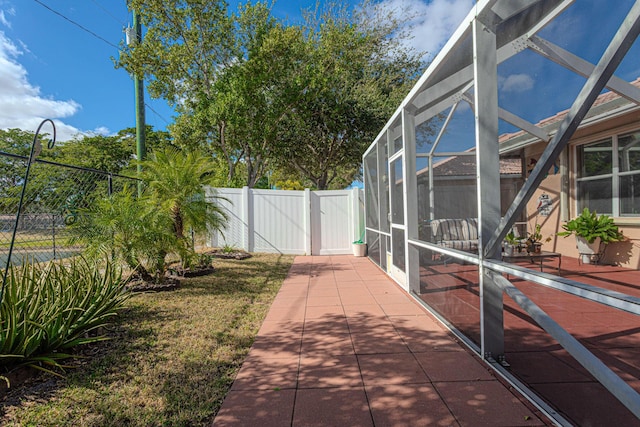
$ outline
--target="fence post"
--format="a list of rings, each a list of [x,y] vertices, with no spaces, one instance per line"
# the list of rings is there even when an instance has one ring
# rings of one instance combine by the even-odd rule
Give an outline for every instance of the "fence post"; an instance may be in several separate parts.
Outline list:
[[[52,214],[52,237],[53,255],[53,259],[56,260],[57,259],[56,255],[56,221],[55,223],[56,216],[55,214],[56,213]]]
[[[364,228],[362,222],[360,205],[359,194],[360,190],[356,186],[352,190],[350,196],[352,209],[351,207],[352,214],[351,223],[353,228],[352,237],[352,241],[362,240],[364,243],[365,239],[364,232]]]
[[[242,223],[245,224],[244,230],[242,234],[242,239],[243,249],[248,252],[252,252],[254,248],[253,247],[253,222],[251,204],[251,199],[250,190],[248,186],[244,186],[242,189]]]
[[[304,191],[303,203],[304,209],[303,208],[304,224],[304,241],[305,255],[314,255],[312,252],[312,235],[311,226],[312,222],[311,217],[313,210],[311,204],[312,203],[310,190],[306,187]]]

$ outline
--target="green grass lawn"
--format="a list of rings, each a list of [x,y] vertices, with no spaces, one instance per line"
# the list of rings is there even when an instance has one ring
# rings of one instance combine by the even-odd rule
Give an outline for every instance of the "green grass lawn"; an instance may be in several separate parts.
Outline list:
[[[80,367],[68,371],[65,379],[41,377],[29,381],[23,386],[14,383],[11,392],[0,400],[1,415],[0,424],[11,426],[191,426],[210,425],[236,375],[271,304],[293,260],[292,256],[258,254],[246,260],[215,261],[216,272],[208,276],[183,280],[180,289],[170,292],[138,294],[129,299],[117,322],[109,332],[112,340],[84,349],[90,358],[76,362]]]
[[[70,234],[68,230],[62,229],[58,229],[54,235],[52,232],[39,232],[31,231],[29,232],[21,231],[16,234],[16,238],[14,244],[14,249],[29,249],[52,248],[54,240],[57,247],[60,248],[65,247],[70,245]],[[0,249],[8,249],[10,245],[12,237],[12,232],[0,232]]]

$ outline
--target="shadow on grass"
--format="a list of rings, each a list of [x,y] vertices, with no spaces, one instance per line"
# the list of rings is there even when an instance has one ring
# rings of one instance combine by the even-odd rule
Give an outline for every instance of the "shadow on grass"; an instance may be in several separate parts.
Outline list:
[[[259,255],[242,261],[215,261],[216,272],[210,276],[183,279],[181,287],[173,292],[139,294],[132,296],[116,322],[106,332],[112,340],[78,349],[88,359],[79,359],[77,368],[69,370],[65,379],[41,376],[14,387],[0,403],[2,418],[5,424],[40,425],[205,425],[211,422],[254,340],[255,335],[288,270],[292,257]]]
[[[213,294],[217,295],[228,294],[235,294],[249,292],[261,292],[266,288],[275,285],[279,287],[287,274],[291,263],[283,260],[291,258],[281,255],[273,255],[269,257],[276,261],[264,261],[258,256],[243,260],[215,260],[213,264],[215,268],[214,274],[182,281],[181,291],[194,294]]]
[[[72,352],[76,357],[66,363],[70,367],[64,372],[60,372],[64,378],[47,374],[32,368],[18,367],[14,370],[24,372],[23,381],[12,383],[10,388],[0,402],[0,414],[5,417],[14,413],[17,407],[32,405],[36,402],[41,403],[47,402],[52,398],[57,395],[61,388],[68,386],[78,387],[91,382],[97,378],[107,378],[114,366],[129,363],[133,360],[135,354],[149,351],[152,347],[151,342],[157,340],[157,335],[152,328],[144,327],[137,327],[136,319],[146,319],[153,318],[159,321],[166,320],[166,316],[159,311],[139,306],[121,309],[118,323],[104,328],[102,332],[109,340],[75,348]],[[22,419],[13,419],[20,423]]]

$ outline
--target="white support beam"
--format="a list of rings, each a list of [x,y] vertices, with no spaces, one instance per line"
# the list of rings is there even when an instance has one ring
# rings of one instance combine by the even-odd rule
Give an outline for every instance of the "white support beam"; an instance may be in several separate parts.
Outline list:
[[[416,96],[412,103],[417,109],[417,114],[431,106],[439,100],[453,95],[460,92],[462,88],[466,86],[473,81],[473,68],[470,66],[458,72],[447,78],[438,84],[430,87],[416,95]]]
[[[496,35],[480,21],[473,20],[474,95],[477,102],[475,112],[477,175],[479,242],[478,254],[481,263],[484,258],[495,259],[500,255],[497,250],[487,246],[490,237],[498,225],[500,217],[500,175],[498,137],[498,99],[497,74]],[[502,290],[490,279],[482,263],[479,268],[480,297],[481,349],[483,359],[497,359],[504,357],[504,330]]]
[[[526,42],[530,49],[548,59],[584,77],[588,77],[593,71],[595,66],[570,52],[538,36],[534,36]],[[606,86],[607,88],[632,102],[640,105],[640,88],[637,87],[613,75]]]
[[[441,113],[462,100],[462,95],[459,93],[457,93],[447,98],[425,110],[415,116],[415,120],[416,124],[422,123],[432,118]]]
[[[640,417],[640,395],[631,387],[573,336],[563,328],[536,304],[504,277],[496,273],[492,273],[493,278],[510,298],[514,301],[543,329],[552,337],[614,396],[637,417]]]
[[[550,141],[551,136],[547,133],[535,125],[508,111],[501,108],[499,108],[498,113],[500,118],[505,121],[519,128],[533,136],[538,138],[546,142]]]
[[[411,102],[416,107],[416,123],[418,124],[429,119],[439,113],[450,107],[454,102],[459,102],[461,98],[461,94],[467,91],[470,84],[474,84],[473,63],[434,85],[426,88],[422,91],[415,95]],[[497,51],[497,59],[498,63],[505,61],[523,50],[523,46],[526,46],[526,38],[522,37],[504,46]]]
[[[420,270],[419,249],[409,243],[409,239],[418,240],[419,235],[418,216],[418,201],[417,178],[416,151],[416,137],[414,116],[405,109],[402,113],[402,127],[404,146],[404,154],[403,158],[404,164],[404,217],[406,229],[405,235],[406,273],[407,281],[406,285],[410,291],[419,292],[420,286]]]
[[[450,122],[458,107],[459,103],[454,103],[449,112],[434,142],[428,155],[432,156],[440,142],[446,131]]]
[[[517,127],[535,137],[543,141],[548,142],[550,139],[550,135],[535,125],[508,111],[498,107],[498,114],[499,118]],[[474,97],[468,94],[464,94],[463,99],[473,106],[475,103]]]

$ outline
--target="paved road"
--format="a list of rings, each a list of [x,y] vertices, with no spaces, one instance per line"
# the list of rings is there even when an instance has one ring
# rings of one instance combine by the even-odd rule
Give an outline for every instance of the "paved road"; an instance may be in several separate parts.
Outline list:
[[[44,249],[23,251],[14,249],[11,263],[15,265],[20,265],[27,261],[34,260],[38,262],[46,262],[55,259],[61,259],[70,257],[79,254],[81,250],[76,248],[70,249],[56,249],[55,256],[52,248]],[[3,268],[6,266],[8,254],[8,250],[0,252],[0,267]]]

